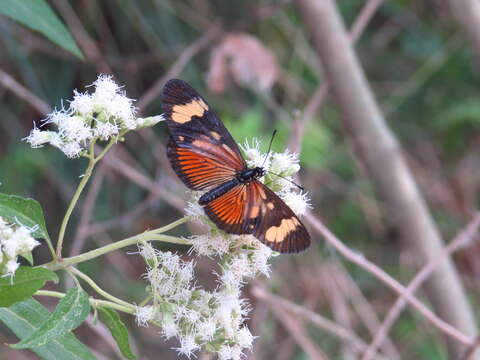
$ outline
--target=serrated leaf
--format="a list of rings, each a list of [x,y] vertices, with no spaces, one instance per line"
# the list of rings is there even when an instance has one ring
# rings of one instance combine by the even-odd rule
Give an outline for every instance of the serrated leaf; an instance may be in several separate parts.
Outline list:
[[[29,297],[44,285],[48,281],[58,282],[58,277],[53,271],[42,268],[20,267],[15,273],[13,277],[0,277],[0,307],[7,307],[13,304]]]
[[[8,308],[0,308],[0,320],[20,339],[26,338],[36,331],[50,316],[50,312],[36,300],[30,298],[15,304]],[[80,342],[73,334],[70,333],[53,340],[42,346],[31,349],[34,352],[42,359],[47,360],[95,360],[94,356],[85,345]]]
[[[90,305],[87,293],[78,286],[69,290],[65,296],[58,304],[55,310],[45,322],[33,333],[18,343],[10,346],[15,349],[20,349],[31,348],[44,345],[49,342],[66,334],[78,327],[86,318],[90,310]]]
[[[31,250],[30,252],[27,252],[19,255],[28,261],[30,265],[33,265],[33,258]]]
[[[15,195],[9,195],[0,193],[0,216],[15,224],[26,226],[30,228],[37,228],[32,234],[33,237],[39,238],[50,239],[46,228],[43,211],[40,204],[35,199],[25,198]]]
[[[84,58],[80,50],[76,44],[69,31],[53,11],[47,2],[43,0],[9,0],[7,1],[2,1],[0,8],[0,12],[9,17],[21,23],[31,29],[39,32],[56,44],[83,60]]]
[[[136,357],[131,350],[130,345],[128,339],[128,332],[126,327],[122,321],[120,317],[116,311],[108,308],[99,308],[99,317],[102,322],[107,326],[116,342],[121,352],[124,357],[130,360],[136,359]]]

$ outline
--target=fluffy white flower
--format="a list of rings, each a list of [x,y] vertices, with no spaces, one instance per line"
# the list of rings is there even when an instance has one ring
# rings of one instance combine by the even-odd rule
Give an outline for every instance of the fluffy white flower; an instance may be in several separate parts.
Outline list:
[[[90,115],[93,113],[94,107],[94,100],[92,96],[90,94],[86,93],[81,93],[75,90],[74,91],[74,98],[70,103],[70,108],[71,108],[73,112],[83,115]]]
[[[4,266],[4,275],[2,276],[13,276],[15,272],[18,268],[20,265],[17,261],[16,257],[15,259],[12,259],[8,260]]]
[[[227,254],[230,248],[230,241],[224,236],[217,234],[208,233],[201,235],[196,235],[189,238],[188,240],[192,246],[192,250],[199,255],[204,256],[212,256],[217,255],[221,256]]]
[[[273,153],[271,158],[270,171],[278,174],[282,174],[284,176],[290,176],[296,173],[300,170],[299,162],[297,154],[291,153],[287,150],[282,153]]]
[[[306,214],[307,210],[312,208],[310,201],[306,193],[299,192],[295,192],[291,191],[292,192],[286,192],[281,194],[281,197],[286,204],[290,207],[297,216],[302,216]]]
[[[270,164],[270,160],[271,156],[269,155],[268,157],[260,151],[260,143],[258,139],[255,138],[251,140],[251,143],[245,140],[244,144],[239,144],[244,153],[246,161],[249,167],[263,167],[268,169]]]
[[[30,144],[32,148],[36,148],[41,147],[45,144],[49,143],[51,141],[52,135],[56,133],[49,131],[43,131],[37,128],[34,128],[31,132],[28,137],[24,138]]]
[[[202,341],[208,341],[212,340],[214,336],[217,329],[217,325],[214,320],[215,319],[209,318],[207,318],[202,321],[200,321],[197,325],[198,334]]]
[[[59,133],[66,141],[71,142],[82,142],[87,140],[92,137],[92,131],[90,127],[86,124],[85,119],[79,116],[67,116],[63,117],[63,121],[58,123]]]
[[[242,348],[251,348],[253,341],[253,336],[248,328],[244,326],[238,331],[237,335],[238,345]]]
[[[136,317],[136,321],[139,326],[147,326],[149,321],[153,320],[155,315],[155,308],[152,306],[144,306],[142,307],[138,307],[137,306],[135,315]]]
[[[74,95],[67,108],[53,111],[42,123],[47,124],[52,124],[58,131],[39,130],[36,126],[25,139],[34,149],[48,143],[60,149],[68,158],[75,158],[80,156],[83,150],[87,149],[90,141],[99,139],[105,141],[119,136],[121,132],[152,126],[163,119],[162,115],[136,119],[136,109],[133,104],[134,100],[127,97],[125,93],[111,76],[100,75],[95,82],[91,85],[94,89],[92,93],[81,93],[74,89]]]
[[[78,158],[83,150],[82,146],[79,143],[75,142],[64,143],[61,149],[65,155],[69,158]]]
[[[200,347],[196,342],[193,334],[189,334],[180,338],[180,347],[176,349],[179,353],[180,354],[185,355],[188,357],[192,356],[195,351],[201,348]]]

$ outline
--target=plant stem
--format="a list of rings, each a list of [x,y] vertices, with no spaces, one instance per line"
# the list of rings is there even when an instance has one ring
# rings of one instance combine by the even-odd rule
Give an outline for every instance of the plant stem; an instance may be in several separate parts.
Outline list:
[[[125,306],[130,306],[130,304],[112,295],[111,295],[99,287],[95,282],[95,281],[85,274],[79,270],[73,267],[70,267],[70,271],[74,274],[81,278],[91,286],[98,294],[111,301],[118,304]]]
[[[82,192],[90,178],[92,174],[93,169],[98,161],[101,160],[111,147],[115,144],[117,140],[125,135],[129,130],[124,130],[116,137],[111,138],[108,143],[98,156],[95,157],[95,147],[96,139],[93,139],[90,143],[87,157],[89,161],[86,171],[80,182],[68,207],[63,220],[61,226],[58,237],[56,253],[55,259],[61,258],[61,254],[62,250],[64,237],[69,220],[74,209]]]
[[[130,314],[135,314],[136,310],[135,306],[127,303],[128,306],[115,303],[108,301],[91,298],[90,297],[89,301],[91,305],[96,308],[102,307],[106,307],[110,308]],[[60,292],[43,290],[39,290],[34,293],[34,296],[47,296],[52,297],[61,298],[65,297],[65,294]]]
[[[158,234],[161,232],[166,231],[187,221],[188,221],[188,218],[182,218],[164,227],[133,236],[128,238],[90,251],[76,256],[62,259],[57,261],[53,261],[42,265],[41,266],[55,271],[61,269],[68,267],[68,266],[89,260],[118,249],[145,241],[159,241],[176,244],[187,245],[190,243],[186,240],[178,237]]]
[[[94,156],[94,149],[95,141],[91,141],[88,154],[89,162],[86,170],[84,175],[81,180],[78,186],[68,207],[62,222],[58,237],[56,252],[56,258],[61,258],[61,255],[66,228],[74,208],[83,190],[91,176],[94,167],[96,163]]]

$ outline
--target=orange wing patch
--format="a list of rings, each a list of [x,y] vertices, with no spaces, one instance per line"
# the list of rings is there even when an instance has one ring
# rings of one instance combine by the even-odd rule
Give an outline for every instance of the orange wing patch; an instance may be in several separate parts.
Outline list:
[[[247,196],[246,185],[241,184],[235,187],[223,195],[207,204],[204,209],[206,213],[217,226],[228,233],[241,234],[246,233],[243,229],[244,217],[247,201]]]
[[[177,146],[174,140],[171,137],[167,147],[167,154],[174,170],[185,184],[190,188],[194,190],[208,190],[232,179],[236,175],[236,170],[231,168],[215,158],[206,156],[198,153],[190,149]]]
[[[171,118],[174,122],[182,124],[191,121],[193,116],[202,117],[207,110],[208,112],[208,106],[203,100],[199,98],[194,98],[191,102],[184,104],[180,104],[172,106],[171,114]]]

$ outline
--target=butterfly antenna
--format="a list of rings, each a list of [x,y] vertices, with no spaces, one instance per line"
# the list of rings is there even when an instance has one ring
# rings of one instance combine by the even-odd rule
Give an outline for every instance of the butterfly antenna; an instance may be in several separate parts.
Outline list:
[[[272,134],[268,149],[267,154],[266,154],[263,162],[261,167],[263,168],[265,163],[268,158],[269,152],[270,154],[272,144],[275,136],[277,132],[277,131],[275,128]]]
[[[267,172],[271,174],[281,178],[291,183],[297,187],[301,190],[304,191],[305,189],[304,187],[285,177],[280,175],[267,170]]]

